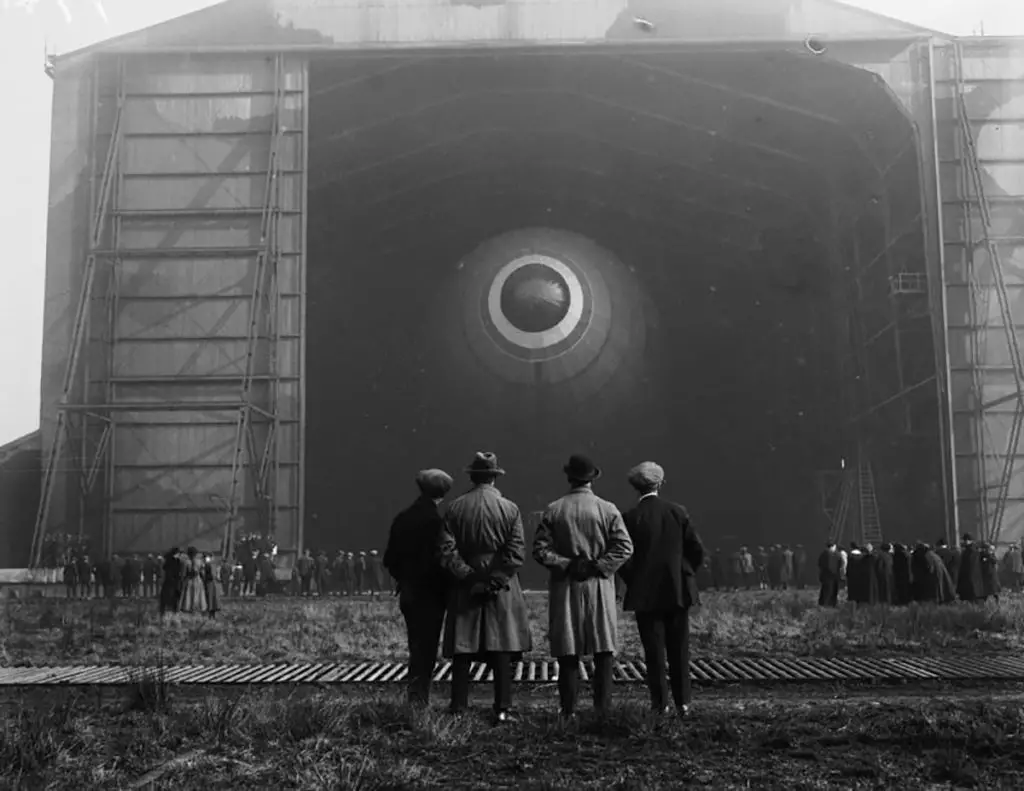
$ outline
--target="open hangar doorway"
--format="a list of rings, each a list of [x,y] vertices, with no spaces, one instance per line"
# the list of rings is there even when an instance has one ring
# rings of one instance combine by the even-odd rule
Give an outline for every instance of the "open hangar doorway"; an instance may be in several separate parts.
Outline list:
[[[704,48],[671,50],[476,52],[327,57],[310,61],[308,237],[306,547],[365,549],[381,547],[391,516],[413,496],[413,471],[435,465],[457,473],[476,450],[494,450],[508,473],[499,485],[530,517],[564,488],[560,467],[572,451],[588,452],[607,470],[599,493],[625,505],[631,500],[624,471],[644,458],[658,460],[668,470],[668,493],[690,508],[709,545],[820,543],[825,535],[817,477],[862,450],[871,458],[886,537],[908,539],[942,530],[943,514],[940,423],[932,317],[919,284],[927,272],[916,129],[878,76],[834,61],[770,48]]]

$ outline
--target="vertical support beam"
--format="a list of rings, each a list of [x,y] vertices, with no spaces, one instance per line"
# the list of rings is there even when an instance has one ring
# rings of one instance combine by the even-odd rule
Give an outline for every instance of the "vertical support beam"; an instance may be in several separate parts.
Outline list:
[[[55,476],[63,458],[69,437],[68,408],[72,399],[83,349],[87,350],[86,329],[93,302],[97,270],[100,265],[98,253],[108,233],[108,220],[122,133],[124,98],[123,82],[119,82],[117,104],[95,212],[92,217],[88,242],[88,253],[83,269],[83,277],[77,303],[62,391],[57,407],[57,423],[52,444],[45,461],[40,500],[33,534],[31,560],[34,567],[39,565],[48,524]]]
[[[942,479],[946,518],[946,537],[954,546],[958,545],[960,536],[959,495],[956,460],[953,399],[951,389],[952,376],[948,337],[948,296],[945,254],[936,106],[935,55],[934,41],[930,38],[926,45],[925,56],[917,58],[928,71],[927,79],[928,91],[926,122],[917,127],[923,139],[919,149],[922,220],[926,251],[928,259],[927,280],[932,311],[933,343],[936,360],[936,384],[939,409],[938,425],[941,447]]]
[[[302,119],[301,142],[302,180],[301,191],[301,254],[299,258],[300,310],[299,322],[300,332],[299,368],[298,399],[299,420],[297,441],[298,445],[298,488],[296,525],[297,537],[296,543],[298,556],[302,555],[305,547],[304,542],[306,503],[306,437],[307,415],[306,393],[307,389],[307,299],[308,291],[307,268],[308,195],[309,151],[309,108],[310,104],[309,61],[307,58],[302,65]]]

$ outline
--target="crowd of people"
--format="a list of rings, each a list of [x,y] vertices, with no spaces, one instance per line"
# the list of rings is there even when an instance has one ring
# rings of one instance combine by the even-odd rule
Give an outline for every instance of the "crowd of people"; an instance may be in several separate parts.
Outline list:
[[[232,563],[222,563],[209,553],[201,553],[191,548],[182,553],[177,546],[161,556],[155,554],[122,556],[115,554],[109,559],[91,560],[85,542],[68,542],[62,546],[62,554],[48,560],[55,565],[53,573],[62,577],[67,598],[157,598],[170,577],[177,573],[178,566],[173,564],[174,571],[168,575],[168,562],[173,557],[186,566],[199,566],[207,584],[216,588],[217,602],[222,597],[264,596],[271,593],[313,596],[347,596],[366,595],[379,597],[391,587],[377,550],[354,552],[338,551],[331,561],[324,552],[307,551],[291,565],[290,577],[280,580],[277,548],[269,538],[249,535],[240,540]],[[207,592],[205,602],[211,601],[213,596]],[[209,613],[210,606],[198,608]]]
[[[940,539],[934,547],[919,541],[912,548],[902,544],[885,543],[876,549],[869,543],[862,547],[853,542],[847,551],[830,542],[818,559],[820,584],[819,605],[837,607],[840,588],[846,586],[848,600],[860,604],[905,606],[912,602],[946,604],[956,601],[977,602],[998,597],[1003,586],[1000,574],[1001,566],[1010,585],[1018,589],[1023,578],[1020,547],[1010,547],[1000,564],[994,546],[985,542],[975,542],[969,534],[964,534],[959,548],[949,546],[945,539]]]
[[[580,659],[594,658],[593,692],[595,709],[603,712],[610,703],[613,661],[618,639],[618,594],[626,611],[634,612],[648,668],[647,681],[652,708],[657,712],[687,714],[690,706],[689,647],[689,611],[699,600],[696,576],[704,561],[704,548],[683,507],[660,498],[665,471],[654,462],[641,463],[626,475],[637,494],[636,505],[624,513],[594,492],[593,485],[602,472],[588,457],[576,455],[564,466],[569,492],[548,506],[533,537],[532,557],[548,571],[549,651],[559,664],[558,687],[563,717],[574,717],[578,694]],[[458,714],[468,707],[471,662],[485,661],[493,674],[495,721],[509,721],[512,701],[512,665],[525,652],[533,650],[528,614],[519,577],[527,552],[521,512],[516,504],[501,495],[494,483],[504,474],[494,453],[478,453],[466,470],[473,487],[440,509],[454,481],[447,473],[437,469],[420,471],[416,479],[421,496],[393,521],[383,562],[395,579],[409,640],[409,702],[423,705],[428,699],[439,641],[444,656],[452,660],[451,712]],[[625,589],[617,592],[616,579],[622,579]]]
[[[1002,589],[1020,590],[1024,585],[1024,556],[1019,545],[1011,545],[1000,558],[993,543],[974,541],[969,534],[963,537],[960,547],[950,547],[945,539],[938,540],[934,547],[922,541],[908,545],[886,542],[875,548],[870,542],[861,546],[852,541],[847,548],[830,543],[812,566],[802,544],[759,547],[753,553],[744,546],[731,553],[716,549],[708,555],[698,577],[700,588],[723,591],[802,589],[815,582],[822,586],[821,601],[823,606],[836,606],[840,589],[846,589],[848,600],[858,603],[903,606],[913,602],[979,601],[998,597]]]

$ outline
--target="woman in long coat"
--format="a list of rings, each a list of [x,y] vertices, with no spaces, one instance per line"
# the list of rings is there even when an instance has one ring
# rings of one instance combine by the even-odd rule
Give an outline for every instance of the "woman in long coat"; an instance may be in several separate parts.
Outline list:
[[[181,597],[180,611],[190,613],[207,611],[207,605],[203,575],[203,561],[194,547],[189,547],[187,551],[187,558],[184,565],[184,584]]]
[[[214,567],[212,556],[206,553],[204,563],[202,569],[202,576],[207,606],[207,611],[210,617],[214,618],[219,609],[219,593],[218,586],[219,582],[217,572]]]
[[[613,658],[617,648],[617,613],[615,589],[615,573],[633,554],[633,545],[618,507],[598,497],[590,487],[601,471],[584,457],[573,456],[565,468],[571,487],[569,494],[550,504],[537,529],[533,547],[533,558],[549,571],[549,634],[551,655],[559,660],[559,687],[563,714],[572,716],[578,694],[579,661],[582,657],[595,656],[595,669],[593,689],[595,709],[604,710],[610,703]]]

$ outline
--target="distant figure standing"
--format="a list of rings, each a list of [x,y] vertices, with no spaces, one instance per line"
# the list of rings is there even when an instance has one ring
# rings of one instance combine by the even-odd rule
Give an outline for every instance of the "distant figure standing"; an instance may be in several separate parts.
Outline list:
[[[818,564],[820,589],[819,596],[819,606],[826,607],[836,607],[838,603],[838,594],[844,566],[841,556],[834,541],[830,541],[819,557]]]
[[[207,602],[203,577],[203,568],[204,564],[195,547],[188,547],[187,552],[187,557],[184,564],[184,583],[181,595],[180,611],[191,613],[207,611]]]
[[[355,561],[355,584],[356,592],[360,595],[364,595],[369,589],[367,552],[361,551]]]
[[[793,577],[795,586],[802,590],[806,583],[807,554],[805,549],[802,544],[797,544],[793,556]]]
[[[549,634],[551,655],[557,659],[559,666],[558,682],[563,716],[573,717],[579,692],[580,659],[593,655],[595,664],[592,686],[595,710],[605,712],[610,708],[614,653],[617,649],[617,614],[615,583],[616,573],[633,553],[632,543],[618,508],[595,494],[591,485],[601,476],[601,470],[589,459],[581,455],[573,455],[563,469],[570,487],[568,494],[550,504],[542,517],[534,539],[533,558],[549,571]]]
[[[405,620],[409,647],[408,700],[414,705],[425,705],[429,702],[430,688],[445,616],[448,579],[435,558],[443,524],[439,508],[454,483],[450,475],[440,469],[427,469],[417,473],[416,482],[420,494],[414,503],[396,516],[392,523],[382,563],[396,581],[400,610]]]
[[[478,453],[467,471],[473,484],[472,489],[451,503],[444,520],[439,548],[441,564],[455,580],[449,595],[444,640],[444,655],[453,659],[451,710],[457,714],[468,707],[472,660],[487,661],[493,673],[495,718],[499,723],[509,721],[512,695],[512,664],[522,653],[532,650],[532,640],[527,609],[518,575],[525,558],[524,528],[519,507],[501,495],[494,483],[504,473],[494,453]]]
[[[159,562],[153,554],[148,554],[143,563],[142,575],[143,585],[143,596],[147,598],[154,598],[158,595],[157,586],[157,580],[159,568]]]
[[[367,563],[369,582],[369,589],[371,597],[380,598],[384,589],[384,569],[379,554],[377,550],[370,550],[369,557]]]
[[[956,582],[956,591],[962,601],[969,602],[984,600],[984,583],[982,569],[982,556],[979,548],[974,542],[970,534],[965,534],[961,541],[962,546],[959,573]]]
[[[647,678],[652,707],[661,714],[667,712],[669,684],[677,712],[682,716],[688,715],[691,699],[689,632],[689,609],[700,602],[694,573],[704,560],[704,547],[683,506],[663,500],[659,495],[665,479],[664,470],[656,463],[644,462],[630,470],[628,480],[639,496],[637,504],[624,514],[624,522],[633,544],[634,553],[619,571],[627,585],[624,609],[635,613],[648,671]],[[669,676],[666,680],[666,658]]]
[[[315,568],[315,562],[309,549],[306,549],[301,557],[296,561],[295,570],[298,576],[300,584],[300,592],[302,596],[307,597],[311,595],[312,591],[312,586]]]
[[[215,568],[212,555],[206,553],[202,569],[202,577],[206,602],[206,610],[210,617],[214,618],[220,609],[219,603],[220,599],[218,574]]]
[[[894,571],[894,553],[892,543],[883,543],[879,551],[872,556],[877,584],[877,602],[887,606],[893,604],[896,591]]]
[[[162,566],[162,581],[159,600],[161,614],[168,612],[177,612],[179,608],[181,595],[181,585],[184,573],[184,568],[179,556],[181,551],[176,546],[165,555]]]

